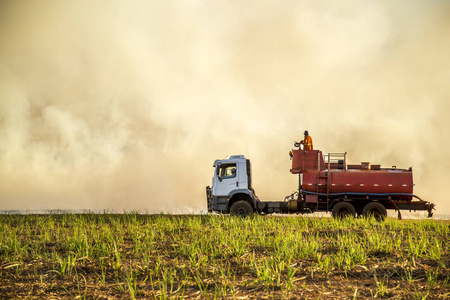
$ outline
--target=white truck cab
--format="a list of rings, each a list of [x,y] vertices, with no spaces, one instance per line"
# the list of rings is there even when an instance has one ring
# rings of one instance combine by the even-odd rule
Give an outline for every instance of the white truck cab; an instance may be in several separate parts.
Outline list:
[[[247,213],[252,213],[257,204],[258,198],[257,198],[251,185],[251,168],[250,161],[243,156],[245,155],[234,155],[226,159],[214,161],[214,176],[212,180],[212,187],[207,187],[207,193],[208,211],[210,212],[215,211],[227,213],[239,210],[239,211]]]

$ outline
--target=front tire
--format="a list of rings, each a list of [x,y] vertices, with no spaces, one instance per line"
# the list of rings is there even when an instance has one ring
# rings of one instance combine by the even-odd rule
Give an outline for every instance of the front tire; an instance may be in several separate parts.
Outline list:
[[[384,220],[387,216],[387,211],[385,207],[385,206],[378,202],[369,202],[364,208],[362,213],[364,217],[369,218],[373,216],[376,220],[380,221]]]
[[[332,209],[332,217],[337,219],[341,219],[348,216],[351,217],[355,217],[356,213],[355,207],[350,203],[348,202],[344,202],[344,201],[336,204]]]
[[[251,205],[246,201],[243,200],[235,202],[231,207],[230,212],[231,215],[240,216],[244,217],[253,214],[253,209]]]

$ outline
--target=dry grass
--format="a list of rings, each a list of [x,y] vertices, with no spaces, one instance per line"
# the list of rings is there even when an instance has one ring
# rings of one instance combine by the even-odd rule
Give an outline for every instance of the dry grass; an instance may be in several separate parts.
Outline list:
[[[280,298],[299,299],[335,298],[340,299],[386,298],[393,299],[450,299],[450,249],[449,244],[450,226],[447,222],[429,220],[415,221],[399,221],[394,219],[378,222],[372,219],[353,219],[335,220],[326,218],[278,217],[257,216],[243,219],[226,216],[206,215],[196,216],[144,215],[131,213],[120,215],[104,214],[0,215],[0,298],[56,298],[107,299],[138,298],[163,299],[194,298],[217,299],[225,298],[248,299]]]

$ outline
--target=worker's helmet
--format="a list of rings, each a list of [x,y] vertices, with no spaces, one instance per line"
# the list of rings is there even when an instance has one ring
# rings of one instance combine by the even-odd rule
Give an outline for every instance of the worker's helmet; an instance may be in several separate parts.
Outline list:
[[[305,130],[304,133],[305,136],[309,135],[307,130]]]

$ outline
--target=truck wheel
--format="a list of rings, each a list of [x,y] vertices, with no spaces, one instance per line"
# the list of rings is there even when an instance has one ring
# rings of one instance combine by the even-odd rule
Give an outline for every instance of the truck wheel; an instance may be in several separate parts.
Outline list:
[[[231,206],[230,213],[231,215],[242,216],[247,216],[252,214],[253,213],[253,209],[251,205],[246,201],[242,200],[236,202]]]
[[[383,220],[387,217],[387,212],[385,206],[378,202],[370,202],[364,207],[363,212],[363,216],[365,217],[369,217],[373,216],[376,220]]]
[[[336,204],[332,209],[332,217],[339,219],[348,216],[354,217],[356,215],[356,211],[354,206],[351,203],[342,201]]]

